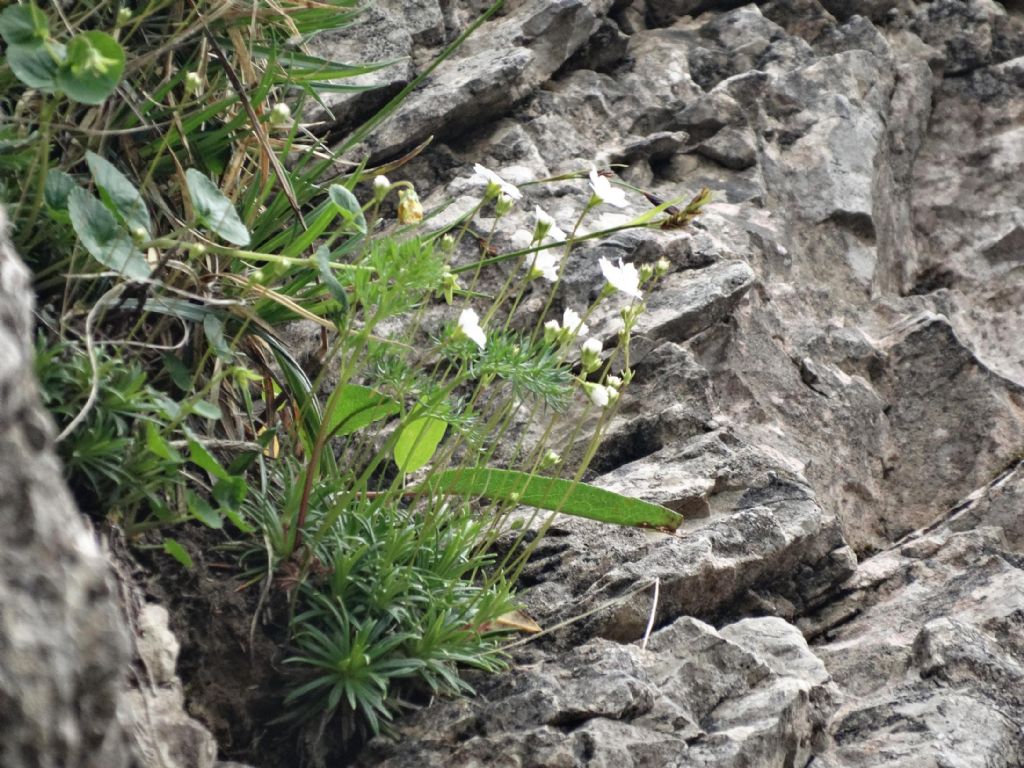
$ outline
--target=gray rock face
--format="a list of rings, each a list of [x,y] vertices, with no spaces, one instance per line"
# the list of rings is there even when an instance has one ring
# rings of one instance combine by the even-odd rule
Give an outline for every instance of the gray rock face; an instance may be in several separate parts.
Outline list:
[[[1024,21],[1019,4],[974,0],[770,0],[759,5],[695,0],[516,0],[435,72],[363,149],[375,159],[393,158],[433,134],[435,146],[405,168],[429,206],[456,199],[444,217],[475,204],[481,189],[467,178],[479,161],[516,183],[613,164],[620,179],[667,199],[687,198],[706,185],[716,199],[686,232],[625,231],[575,250],[554,309],[587,305],[601,288],[599,257],[646,264],[664,256],[672,270],[650,294],[632,346],[635,377],[591,466],[594,483],[680,509],[688,518],[676,536],[558,518],[522,575],[524,608],[548,631],[516,652],[510,672],[476,680],[477,698],[437,702],[399,723],[395,738],[374,740],[359,759],[362,766],[873,766],[1013,766],[1023,764],[1024,598],[1024,344]],[[80,606],[114,616],[89,538],[47,518],[68,501],[48,485],[47,427],[24,398],[26,305],[0,302],[0,378],[0,437],[16,447],[0,454],[25,481],[0,499],[9,530],[32,533],[0,544],[0,658],[0,713],[16,713],[0,747],[3,765],[125,765],[149,753],[172,765],[211,765],[215,757],[204,729],[180,716],[181,690],[173,675],[174,645],[149,613],[139,647],[153,682],[117,700],[126,650],[112,620],[96,626]],[[383,89],[330,104],[342,130],[410,80],[486,6],[480,2],[379,2],[361,33],[313,42],[332,59],[406,57],[372,76]],[[513,245],[539,203],[566,229],[590,197],[582,181],[527,186],[520,209],[495,228],[498,246]],[[86,576],[46,570],[40,581],[53,595],[55,639],[18,634],[39,601],[22,580],[21,564],[54,562],[32,552],[45,532]],[[92,714],[45,744],[54,758],[32,762],[23,746],[60,721],[70,691],[83,691],[78,710]],[[620,226],[649,205],[633,194],[626,210],[597,210],[586,231]],[[166,714],[163,746],[144,754],[139,709]],[[37,681],[35,661],[67,643],[75,663]],[[619,307],[610,302],[591,317],[595,336],[612,339]],[[24,294],[21,273],[0,253],[0,290]],[[8,669],[24,669],[41,693],[14,700]],[[644,651],[639,646],[653,613],[655,631]],[[519,322],[543,303],[528,296]],[[85,745],[110,758],[89,764]]]
[[[213,768],[217,747],[206,728],[186,714],[181,683],[174,672],[179,645],[167,625],[167,612],[157,606],[141,606],[136,626],[135,651],[107,556],[85,523],[60,478],[62,473],[53,449],[53,426],[41,405],[34,377],[30,276],[8,241],[6,216],[0,206],[0,521],[5,532],[0,542],[0,764],[7,768]],[[141,674],[130,674],[133,661]]]
[[[540,654],[522,658],[516,676],[480,681],[477,699],[446,702],[407,721],[404,742],[376,739],[359,761],[361,766],[409,766],[618,765],[626,768],[727,765],[792,765],[805,763],[823,733],[832,692],[828,674],[795,627],[777,618],[747,619],[717,630],[699,621],[684,617],[653,634],[646,649],[594,639],[578,648],[568,661]]]
[[[129,765],[129,748],[115,717],[129,655],[127,631],[118,609],[107,562],[91,531],[86,528],[60,478],[60,469],[52,449],[53,428],[40,403],[33,373],[31,294],[28,272],[8,242],[6,216],[0,207],[0,520],[5,534],[0,539],[0,763],[7,768],[118,768]]]
[[[803,623],[804,631],[824,641],[814,648],[846,696],[833,718],[834,745],[818,759],[826,766],[876,766],[881,756],[886,765],[943,766],[1016,766],[1024,757],[1020,726],[1024,716],[1020,685],[1024,677],[1024,649],[1021,645],[1021,596],[1024,592],[1024,572],[1020,555],[1010,549],[1000,528],[979,527],[963,533],[941,531],[912,540],[862,563],[856,575],[844,587],[845,596]]]
[[[555,309],[589,303],[600,284],[598,257],[645,263],[666,256],[673,270],[650,295],[633,345],[635,377],[592,464],[595,483],[683,510],[688,519],[677,536],[557,519],[523,574],[525,607],[548,631],[506,676],[482,681],[473,702],[439,702],[400,725],[398,740],[373,742],[363,765],[812,765],[839,766],[1016,765],[1022,761],[1019,617],[1024,609],[1020,459],[1024,446],[1023,208],[1024,24],[1019,7],[988,2],[773,0],[759,4],[675,2],[512,4],[424,94],[370,148],[385,157],[433,131],[447,145],[411,173],[435,204],[452,194],[465,204],[476,194],[464,181],[473,162],[482,162],[516,183],[614,162],[620,178],[668,200],[710,186],[716,201],[686,233],[624,232],[575,251]],[[498,242],[512,242],[536,202],[565,224],[574,220],[588,196],[581,183],[527,186],[523,212],[498,226]],[[637,195],[625,211],[599,211],[589,229],[618,225],[646,207]],[[654,580],[660,589],[655,634],[646,653],[633,646],[648,626]],[[605,306],[592,316],[594,334],[612,339],[618,306]],[[812,685],[792,700],[779,692],[796,678]],[[668,657],[684,673],[669,679],[655,672]],[[778,704],[763,716],[754,700],[762,694]],[[731,677],[741,657],[749,658],[748,677]],[[655,716],[670,698],[678,716]]]

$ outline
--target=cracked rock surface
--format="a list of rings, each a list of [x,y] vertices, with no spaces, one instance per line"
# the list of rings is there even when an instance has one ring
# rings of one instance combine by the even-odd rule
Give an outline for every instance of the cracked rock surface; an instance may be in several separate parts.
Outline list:
[[[666,504],[687,516],[678,536],[557,519],[522,576],[524,608],[549,632],[514,650],[508,673],[473,677],[475,698],[434,701],[338,764],[385,766],[620,768],[673,766],[815,768],[1019,766],[1024,763],[1024,118],[1024,6],[988,0],[768,0],[755,4],[710,0],[508,0],[361,148],[373,162],[394,159],[433,135],[431,147],[402,169],[429,208],[452,200],[438,224],[475,204],[481,190],[470,178],[478,161],[515,184],[614,163],[619,179],[666,199],[688,198],[705,185],[716,200],[686,231],[627,230],[575,249],[552,310],[589,304],[601,287],[598,258],[645,263],[667,258],[671,270],[649,297],[633,347],[634,378],[590,467],[597,485]],[[27,391],[27,283],[12,254],[0,251],[0,437],[16,449],[0,451],[1,476],[23,478],[14,496],[0,483],[0,513],[19,534],[0,547],[0,762],[4,765],[215,765],[210,734],[182,711],[174,644],[158,611],[141,614],[135,651],[149,674],[145,687],[126,691],[123,673],[131,655],[124,625],[109,594],[103,557],[85,531],[46,516],[70,513],[70,500],[39,478],[53,475],[48,429]],[[335,60],[400,59],[368,76],[382,88],[324,103],[342,134],[409,82],[487,6],[478,0],[380,0],[352,34],[314,40],[316,51]],[[584,182],[527,185],[518,211],[497,223],[497,246],[518,247],[537,204],[567,230],[590,196]],[[20,644],[11,629],[31,619],[22,572],[29,561],[48,590],[45,646]],[[633,194],[627,210],[599,210],[587,228],[615,228],[649,207]],[[13,669],[39,683],[31,700],[13,701],[4,684]],[[617,306],[602,307],[589,322],[598,338],[613,340]],[[131,714],[145,704],[166,730],[159,747]],[[68,570],[48,569],[31,546],[68,553]],[[60,735],[31,760],[25,746],[48,728]],[[524,314],[543,303],[527,295]]]
[[[1024,746],[1021,707],[1024,513],[1019,466],[1024,439],[1024,9],[987,0],[696,2],[509,2],[367,148],[374,157],[390,158],[433,132],[436,143],[408,171],[430,206],[451,198],[459,211],[473,202],[472,164],[479,161],[515,183],[614,162],[620,179],[669,200],[711,187],[717,201],[686,232],[624,231],[574,251],[554,310],[589,302],[600,284],[598,258],[648,263],[664,256],[673,269],[650,297],[634,343],[635,378],[592,464],[595,484],[669,505],[688,517],[679,537],[564,518],[556,521],[523,575],[525,607],[550,633],[516,651],[510,673],[475,680],[479,695],[470,701],[438,701],[399,724],[396,737],[373,740],[359,765],[760,766],[1018,766]],[[529,187],[519,215],[498,222],[498,241],[514,245],[535,203],[567,225],[586,202],[586,185],[569,181]],[[637,195],[627,210],[603,211],[589,227],[614,227],[646,209]],[[474,15],[472,4],[443,2],[450,35]],[[591,333],[612,342],[616,307],[594,314]],[[660,591],[653,636],[642,651],[655,577]]]

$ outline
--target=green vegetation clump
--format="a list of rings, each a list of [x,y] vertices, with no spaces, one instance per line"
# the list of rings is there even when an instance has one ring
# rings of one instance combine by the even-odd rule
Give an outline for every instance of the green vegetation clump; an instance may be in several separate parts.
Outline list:
[[[373,168],[348,160],[348,152],[395,110],[415,82],[338,145],[302,121],[326,90],[357,91],[348,81],[384,64],[335,63],[307,55],[301,43],[314,33],[350,24],[360,13],[349,0],[143,0],[130,4],[96,0],[45,5],[19,1],[0,12],[6,57],[0,68],[0,196],[10,212],[15,244],[34,272],[38,301],[38,377],[55,422],[67,479],[83,507],[141,547],[156,534],[162,551],[191,568],[191,557],[179,541],[181,526],[202,526],[234,553],[240,588],[284,591],[290,607],[284,658],[292,674],[285,720],[378,730],[397,710],[403,690],[464,694],[460,668],[501,669],[517,575],[531,549],[522,542],[500,558],[494,546],[520,505],[618,523],[675,530],[680,518],[667,509],[586,486],[579,480],[629,377],[628,337],[642,309],[642,293],[669,265],[601,264],[608,283],[593,306],[552,316],[553,298],[574,244],[605,233],[579,234],[587,213],[604,203],[623,204],[623,189],[591,171],[591,197],[568,234],[538,207],[529,248],[501,254],[474,239],[477,215],[512,216],[523,192],[479,166],[480,203],[444,227],[433,225],[410,181],[390,181],[409,158]],[[573,401],[599,416],[581,466],[568,466],[549,446],[557,421]],[[320,376],[313,380],[282,338],[281,328],[298,320],[320,329]],[[587,336],[591,313],[615,294],[623,304],[616,349]],[[699,195],[684,212],[662,204],[629,225],[684,225],[707,200]],[[527,331],[513,331],[512,315],[530,293],[547,297],[544,311]]]

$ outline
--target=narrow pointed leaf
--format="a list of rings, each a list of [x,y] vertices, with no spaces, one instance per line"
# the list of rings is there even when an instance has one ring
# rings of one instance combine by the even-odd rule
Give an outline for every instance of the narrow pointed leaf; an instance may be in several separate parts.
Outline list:
[[[437,473],[425,481],[425,486],[430,492],[512,501],[526,505],[605,522],[628,526],[638,526],[673,531],[682,523],[683,516],[661,505],[625,496],[597,487],[558,478],[541,477],[518,471],[482,468],[448,470]]]
[[[163,539],[163,548],[165,552],[176,559],[180,563],[187,568],[191,569],[193,566],[193,561],[191,557],[181,544],[175,540],[170,538]]]

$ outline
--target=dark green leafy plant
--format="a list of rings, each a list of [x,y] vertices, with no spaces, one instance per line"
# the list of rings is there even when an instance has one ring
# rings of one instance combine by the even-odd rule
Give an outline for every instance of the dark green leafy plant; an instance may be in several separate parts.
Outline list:
[[[507,216],[520,192],[488,171],[480,204],[444,230],[432,230],[411,182],[387,180],[408,158],[377,168],[345,163],[344,154],[398,108],[403,98],[502,4],[495,3],[405,89],[335,147],[296,118],[327,90],[361,90],[345,81],[388,64],[342,65],[308,55],[299,43],[313,33],[350,24],[359,12],[349,0],[150,1],[135,11],[101,0],[62,5],[62,16],[26,1],[0,11],[7,56],[0,83],[0,194],[13,211],[16,245],[35,271],[41,322],[37,367],[47,405],[58,423],[67,477],[85,507],[130,535],[158,531],[162,550],[188,567],[192,557],[172,536],[175,525],[199,524],[240,553],[240,585],[287,592],[290,607],[284,656],[295,677],[286,701],[289,721],[377,730],[397,712],[403,695],[468,692],[459,668],[500,669],[502,617],[514,608],[513,583],[524,558],[498,563],[491,552],[509,511],[521,504],[607,522],[675,530],[681,518],[659,505],[624,498],[579,482],[629,371],[629,336],[641,308],[639,291],[668,268],[618,266],[595,304],[561,325],[546,315],[578,232],[560,233],[557,258],[540,219],[529,249],[465,257],[473,218],[486,208]],[[588,315],[617,288],[632,297],[622,314],[618,377],[598,350],[579,358]],[[566,467],[549,448],[551,429],[574,400],[592,403],[597,428],[580,466]],[[310,374],[280,337],[280,326],[299,319],[320,328],[322,348],[316,367],[330,372],[332,385]],[[511,332],[510,319],[540,274],[551,282],[544,311],[532,331]],[[493,296],[458,281],[487,269],[502,270],[503,287]],[[628,226],[662,225],[668,202]],[[383,221],[382,205],[389,196],[398,196],[398,222]],[[683,227],[707,200],[701,196],[672,222]],[[517,437],[512,423],[537,425],[540,439]],[[575,227],[602,201],[592,175],[593,194]],[[576,442],[585,419],[571,418],[567,441]]]

